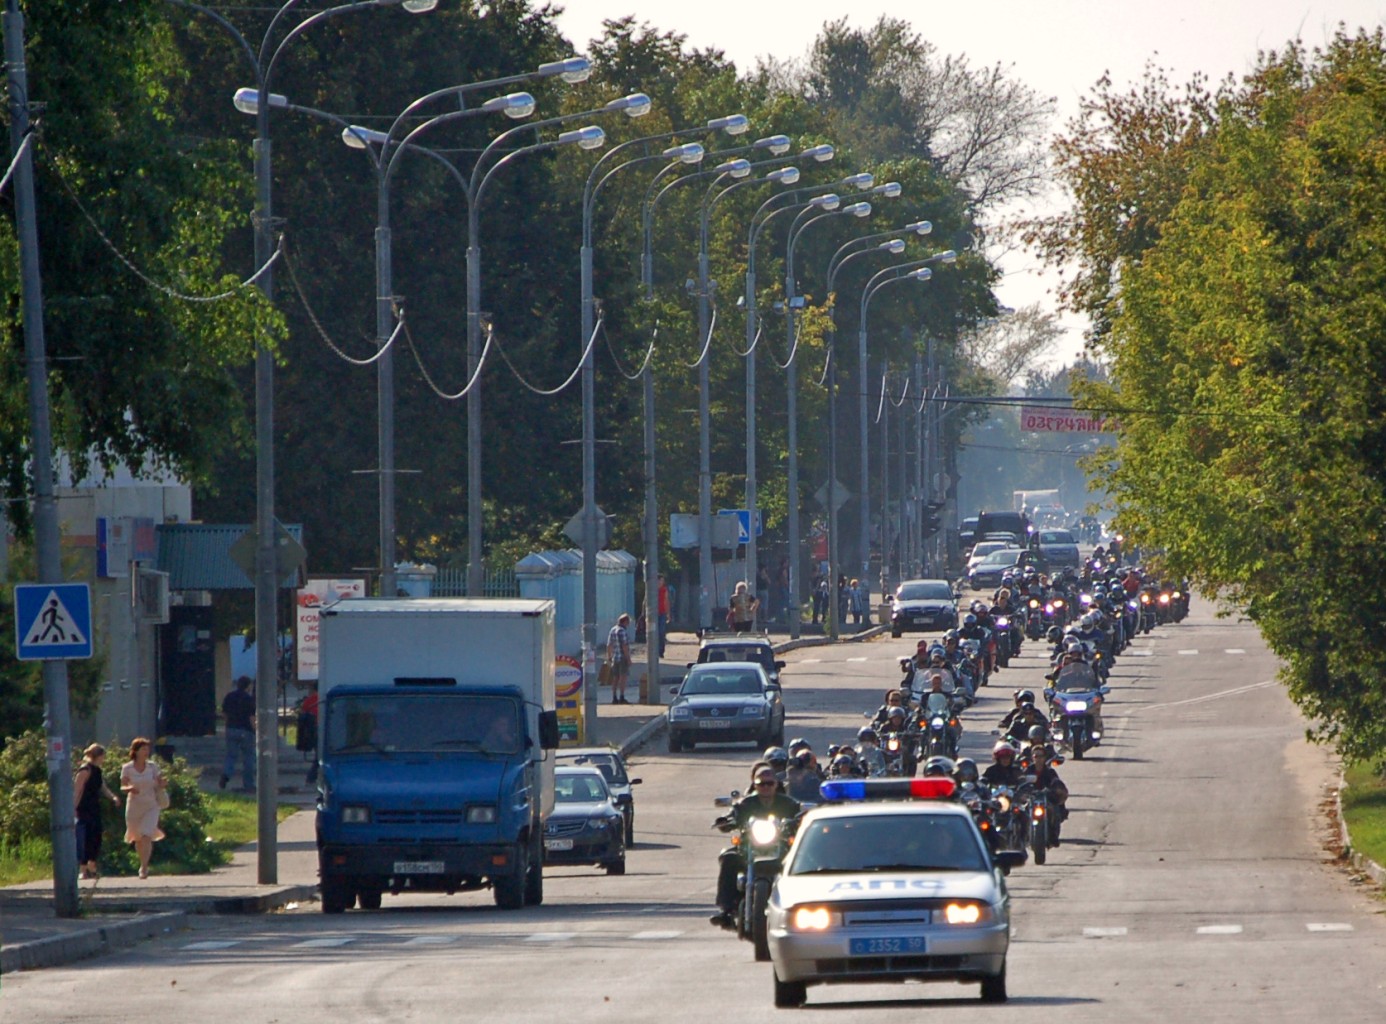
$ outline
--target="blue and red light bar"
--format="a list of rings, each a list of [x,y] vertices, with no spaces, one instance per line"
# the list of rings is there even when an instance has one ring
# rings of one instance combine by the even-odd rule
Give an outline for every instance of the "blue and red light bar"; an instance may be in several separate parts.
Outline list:
[[[930,776],[910,779],[837,779],[823,782],[820,787],[820,795],[825,802],[914,799],[938,800],[951,798],[957,789],[954,780],[945,776]]]

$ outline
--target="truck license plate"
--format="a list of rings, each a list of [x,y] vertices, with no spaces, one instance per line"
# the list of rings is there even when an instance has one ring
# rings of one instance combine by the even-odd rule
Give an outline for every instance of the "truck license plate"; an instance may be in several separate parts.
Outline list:
[[[924,937],[910,937],[870,938],[855,938],[850,940],[850,955],[885,955],[915,953],[924,953],[926,944]]]
[[[705,729],[729,729],[732,723],[728,720],[714,719],[703,719],[699,721],[699,727]]]
[[[547,839],[544,841],[545,849],[551,851],[571,851],[574,847],[574,841],[571,839]]]
[[[408,875],[431,874],[441,875],[445,873],[445,866],[443,861],[402,861],[394,863],[393,872],[397,875]]]

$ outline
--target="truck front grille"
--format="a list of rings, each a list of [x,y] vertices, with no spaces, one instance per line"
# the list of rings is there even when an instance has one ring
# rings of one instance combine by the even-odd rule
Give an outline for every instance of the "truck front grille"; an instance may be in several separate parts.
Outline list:
[[[464,811],[460,809],[378,809],[373,812],[374,821],[378,824],[394,826],[417,825],[458,825],[464,821]]]

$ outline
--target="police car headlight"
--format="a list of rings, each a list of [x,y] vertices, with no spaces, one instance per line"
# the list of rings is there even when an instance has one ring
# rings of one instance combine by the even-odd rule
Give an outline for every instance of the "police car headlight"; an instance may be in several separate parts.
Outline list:
[[[974,925],[984,922],[989,916],[989,910],[978,903],[949,903],[944,908],[942,914],[943,921],[950,925]]]
[[[825,908],[821,907],[797,907],[792,913],[790,917],[791,928],[796,931],[823,931],[833,926],[835,915]]]
[[[371,819],[369,807],[361,805],[347,805],[342,807],[341,818],[343,824],[369,824]]]
[[[769,820],[761,819],[753,822],[750,828],[750,835],[755,844],[765,846],[774,844],[779,838],[779,829],[775,822]]]

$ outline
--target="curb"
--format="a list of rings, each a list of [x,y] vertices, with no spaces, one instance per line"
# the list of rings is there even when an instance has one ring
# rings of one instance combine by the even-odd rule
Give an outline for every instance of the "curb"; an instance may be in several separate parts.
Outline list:
[[[135,919],[92,927],[81,931],[6,946],[0,950],[0,974],[58,966],[100,955],[187,927],[188,919],[194,915],[226,916],[265,913],[280,909],[292,902],[306,902],[317,898],[317,885],[280,886],[271,892],[246,896],[180,900],[172,896],[162,903],[156,899],[123,904],[114,902],[103,905],[102,913],[139,913]],[[145,912],[160,906],[176,906],[180,908]]]
[[[618,749],[622,758],[628,757],[636,750],[660,734],[667,725],[667,718],[665,714],[661,713],[640,727],[625,740]]]
[[[1345,787],[1344,777],[1340,774],[1339,785],[1335,793],[1335,808],[1338,820],[1341,843],[1353,867],[1367,876],[1380,888],[1386,889],[1386,869],[1371,859],[1353,849],[1350,837],[1342,810],[1342,792]]]
[[[185,927],[188,914],[184,910],[151,914],[138,918],[67,935],[55,936],[9,946],[0,952],[0,974],[56,966],[92,957]]]

